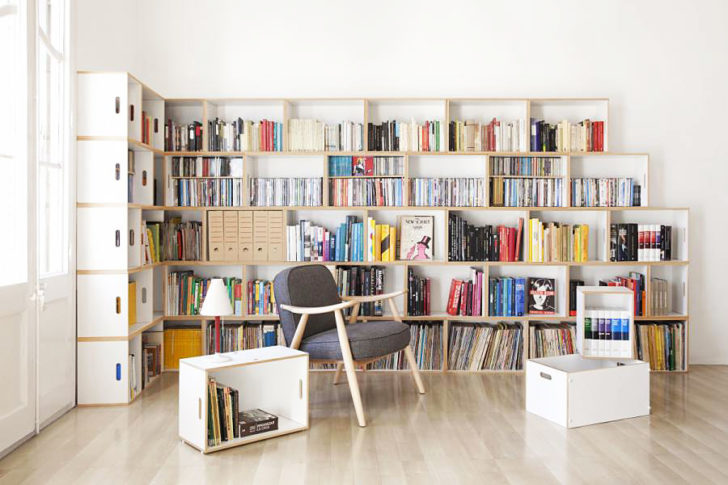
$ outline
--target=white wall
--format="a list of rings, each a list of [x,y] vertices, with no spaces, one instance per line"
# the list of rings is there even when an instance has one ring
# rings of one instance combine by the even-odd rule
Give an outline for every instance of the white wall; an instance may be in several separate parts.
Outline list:
[[[720,316],[725,306],[722,282],[728,271],[727,249],[728,163],[723,149],[728,99],[725,82],[728,77],[728,1],[582,1],[479,1],[465,2],[421,0],[417,2],[374,0],[358,3],[317,0],[256,1],[142,0],[77,0],[77,64],[80,69],[128,69],[168,97],[319,96],[605,96],[611,99],[610,148],[615,151],[642,151],[651,153],[651,203],[658,206],[691,207],[690,307],[692,318],[691,362],[728,364],[728,325]],[[127,33],[140,36],[126,43]]]

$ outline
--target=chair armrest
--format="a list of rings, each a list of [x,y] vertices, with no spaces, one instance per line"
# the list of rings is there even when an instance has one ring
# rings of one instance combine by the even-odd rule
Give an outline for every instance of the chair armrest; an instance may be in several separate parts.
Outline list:
[[[313,314],[322,314],[332,312],[354,306],[356,302],[352,301],[343,301],[337,304],[320,307],[303,307],[280,304],[280,308],[287,311],[298,314],[304,314],[308,315]]]
[[[365,296],[341,296],[341,299],[345,301],[357,302],[361,303],[378,301],[396,297],[405,294],[407,290],[402,290],[386,294]]]

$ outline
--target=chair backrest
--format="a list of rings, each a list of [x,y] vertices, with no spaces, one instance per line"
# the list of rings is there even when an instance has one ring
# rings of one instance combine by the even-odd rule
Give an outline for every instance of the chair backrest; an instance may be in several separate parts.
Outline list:
[[[291,313],[280,308],[280,304],[307,307],[316,307],[336,304],[341,302],[333,275],[329,269],[322,265],[304,265],[287,268],[276,275],[274,279],[274,293],[286,344],[290,346],[301,315]],[[336,327],[335,318],[333,313],[310,315],[304,333],[304,338]]]

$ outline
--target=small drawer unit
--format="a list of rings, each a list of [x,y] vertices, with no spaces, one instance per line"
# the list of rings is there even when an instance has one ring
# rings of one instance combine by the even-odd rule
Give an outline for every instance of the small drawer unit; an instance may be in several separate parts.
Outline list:
[[[649,415],[650,411],[649,365],[643,361],[629,359],[621,360],[586,359],[577,354],[563,356],[542,358],[528,360],[526,364],[526,410],[567,428],[571,428],[629,418]]]

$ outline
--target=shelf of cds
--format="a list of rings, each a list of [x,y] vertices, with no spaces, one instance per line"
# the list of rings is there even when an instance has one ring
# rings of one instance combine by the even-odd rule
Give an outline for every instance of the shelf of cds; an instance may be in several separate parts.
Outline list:
[[[575,344],[575,287],[596,285],[628,287],[634,294],[635,352],[654,362],[654,369],[687,370],[689,209],[649,207],[649,155],[609,152],[609,99],[379,98],[309,99],[166,99],[127,73],[79,73],[77,217],[78,223],[79,361],[89,368],[113,354],[110,389],[96,383],[96,371],[79,370],[80,403],[127,402],[135,395],[132,376],[144,332],[164,330],[164,321],[200,330],[200,354],[210,352],[209,319],[198,314],[207,283],[211,277],[225,277],[236,314],[226,318],[225,346],[248,348],[281,338],[271,282],[279,271],[290,265],[325,264],[338,279],[340,290],[352,294],[409,290],[396,304],[413,330],[413,343],[422,349],[421,369],[445,371],[520,371],[528,358],[571,353]],[[388,309],[372,307],[360,313],[361,321],[388,319]],[[396,357],[371,365],[375,369],[399,369],[407,365]]]

